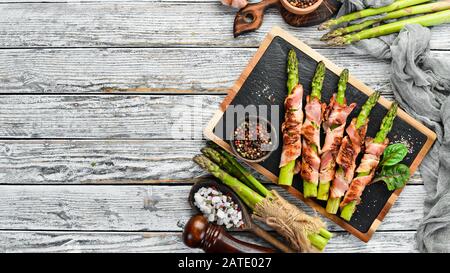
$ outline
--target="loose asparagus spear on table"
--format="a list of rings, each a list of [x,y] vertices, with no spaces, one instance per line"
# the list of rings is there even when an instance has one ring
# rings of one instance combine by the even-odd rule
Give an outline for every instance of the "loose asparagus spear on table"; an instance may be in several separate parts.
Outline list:
[[[341,45],[350,44],[364,39],[373,38],[390,34],[399,32],[405,25],[410,24],[419,24],[423,26],[433,26],[442,24],[446,23],[450,23],[450,9],[442,11],[398,21],[382,25],[368,29],[355,33],[349,34],[342,36],[336,37],[328,41],[328,44],[333,45]]]
[[[373,140],[373,144],[380,144],[376,154],[372,151],[368,151],[366,147],[366,154],[369,158],[366,161],[364,156],[357,170],[357,175],[350,185],[350,187],[346,194],[343,201],[344,205],[340,216],[347,221],[350,221],[360,197],[365,187],[371,182],[378,164],[380,157],[387,145],[389,141],[387,138],[388,133],[391,131],[398,107],[398,103],[394,103],[389,110],[383,119],[379,130]],[[377,156],[376,165],[367,165],[368,162],[374,160]],[[361,167],[365,165],[365,169]],[[367,166],[371,166],[368,169]],[[359,170],[360,168],[365,170]]]
[[[317,197],[318,200],[328,200],[331,181],[333,180],[335,172],[336,158],[343,136],[347,118],[356,105],[355,102],[347,106],[345,95],[349,73],[348,69],[344,69],[341,73],[338,85],[338,91],[331,99],[330,103],[325,112],[323,126],[326,134],[321,156],[320,168],[319,185]]]
[[[289,139],[295,137],[292,135],[297,135],[300,139],[290,141],[293,143],[283,143],[283,153],[285,149],[294,149],[298,142],[301,146],[300,132],[291,132],[291,130],[295,130],[296,127],[301,124],[303,118],[301,106],[301,98],[298,106],[287,105],[293,101],[285,101],[285,106],[290,108],[286,109],[285,120],[282,127],[283,139],[287,138]],[[288,53],[287,66],[287,82],[288,98],[299,95],[299,97],[303,95],[302,89],[298,88],[299,82],[298,60],[295,52],[292,48]],[[283,154],[280,163],[281,167],[279,175],[278,184],[290,186],[292,184],[296,162],[296,157],[286,163],[283,159],[283,156],[288,156]],[[293,94],[293,92],[301,92],[301,94]],[[300,151],[292,151],[299,154],[300,154]],[[295,107],[301,108],[299,110]],[[295,115],[301,115],[298,117]],[[301,150],[301,147],[297,149]],[[300,120],[296,119],[300,118]]]
[[[319,158],[320,150],[320,128],[322,120],[322,114],[321,93],[326,70],[325,64],[322,61],[318,63],[312,82],[312,88],[311,93],[307,98],[307,104],[305,107],[305,112],[306,118],[302,128],[302,154],[301,175],[303,179],[303,194],[305,198],[316,197],[319,179],[320,157]]]
[[[321,40],[328,40],[332,38],[344,35],[350,33],[363,30],[364,29],[375,24],[376,23],[393,19],[397,19],[403,17],[420,14],[424,14],[434,12],[450,9],[450,0],[446,0],[420,5],[414,6],[390,12],[380,18],[368,20],[363,22],[345,27],[339,28],[329,32],[322,36]]]
[[[338,18],[329,20],[323,23],[319,26],[319,30],[329,29],[330,28],[338,25],[344,23],[353,21],[359,19],[384,13],[393,11],[423,3],[432,1],[430,0],[400,0],[396,1],[389,5],[377,8],[369,8],[358,11],[344,15]]]
[[[338,210],[341,199],[345,192],[340,191],[341,183],[346,183],[345,187],[348,187],[353,177],[354,169],[356,168],[355,164],[356,158],[358,155],[359,151],[355,151],[354,147],[359,148],[359,150],[362,143],[352,143],[351,139],[348,134],[343,141],[339,151],[338,158],[341,156],[343,158],[348,157],[348,159],[343,162],[337,161],[338,167],[332,184],[330,190],[330,197],[327,202],[326,211],[332,214],[336,214]],[[380,92],[374,92],[367,100],[362,107],[360,112],[357,117],[353,119],[347,130],[349,133],[349,129],[354,127],[355,132],[362,141],[364,139],[367,125],[369,120],[369,116],[371,111],[376,104],[380,96]],[[348,142],[350,150],[348,150],[344,142]]]

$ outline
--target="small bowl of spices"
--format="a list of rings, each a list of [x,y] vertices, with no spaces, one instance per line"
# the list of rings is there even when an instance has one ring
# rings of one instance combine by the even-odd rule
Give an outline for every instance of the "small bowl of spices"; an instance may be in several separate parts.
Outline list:
[[[282,5],[290,12],[299,15],[305,15],[310,13],[314,11],[320,6],[323,1],[324,0],[281,0]]]
[[[237,123],[238,125],[234,131],[231,140],[231,147],[235,155],[236,155],[241,159],[245,161],[255,163],[263,161],[268,158],[273,151],[277,148],[277,140],[276,131],[269,121],[263,118],[250,116]]]

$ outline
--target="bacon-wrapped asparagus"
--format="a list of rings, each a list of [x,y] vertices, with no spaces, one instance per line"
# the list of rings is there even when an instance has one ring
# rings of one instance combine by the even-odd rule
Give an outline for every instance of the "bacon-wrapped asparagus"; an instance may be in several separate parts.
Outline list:
[[[391,129],[398,109],[398,104],[394,103],[386,115],[383,119],[379,130],[374,138],[366,138],[365,145],[365,153],[357,170],[357,176],[353,179],[347,192],[346,193],[344,198],[340,205],[341,209],[341,217],[349,222],[355,210],[356,206],[360,202],[360,198],[366,186],[370,184],[374,176],[382,154],[389,143],[387,136]]]
[[[348,78],[348,70],[344,69],[340,76],[337,94],[333,95],[329,105],[325,111],[324,118],[323,127],[326,134],[325,141],[322,150],[320,166],[319,185],[318,190],[317,199],[322,200],[328,200],[331,181],[334,179],[335,173],[336,158],[340,147],[344,132],[347,118],[357,104],[353,103],[347,106],[345,95]]]
[[[354,172],[356,167],[356,159],[361,150],[362,145],[366,134],[367,126],[369,119],[368,117],[372,109],[376,104],[379,98],[380,94],[379,92],[374,92],[365,103],[357,117],[352,120],[350,124],[346,129],[347,135],[343,138],[336,160],[338,167],[330,189],[330,197],[327,203],[326,211],[332,214],[336,214],[341,200],[348,188],[354,176]]]
[[[323,62],[319,62],[316,68],[315,74],[312,81],[312,88],[311,93],[307,98],[307,103],[305,107],[305,113],[306,117],[302,129],[302,152],[301,175],[303,179],[303,194],[305,198],[317,196],[317,188],[319,179],[320,157],[320,129],[325,105],[321,105],[321,92],[326,69]]]
[[[295,52],[292,48],[288,53],[287,68],[287,72],[288,78],[287,83],[288,95],[284,102],[285,108],[285,120],[282,125],[283,145],[282,153],[279,167],[281,168],[278,183],[281,185],[291,185],[295,171],[296,159],[301,155],[301,129],[303,121],[302,98],[303,100],[303,87],[299,83],[298,60]]]

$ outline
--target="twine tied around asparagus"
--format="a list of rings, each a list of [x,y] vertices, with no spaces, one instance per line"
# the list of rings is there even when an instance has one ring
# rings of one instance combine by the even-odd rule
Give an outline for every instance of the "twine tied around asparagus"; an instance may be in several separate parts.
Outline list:
[[[277,193],[274,189],[270,194],[261,202],[256,205],[253,213],[253,217],[260,221],[265,223],[270,227],[283,236],[296,251],[301,252],[318,252],[312,245],[308,237],[311,234],[319,233],[320,229],[326,227],[319,217],[314,217],[307,214],[297,207],[291,204]]]

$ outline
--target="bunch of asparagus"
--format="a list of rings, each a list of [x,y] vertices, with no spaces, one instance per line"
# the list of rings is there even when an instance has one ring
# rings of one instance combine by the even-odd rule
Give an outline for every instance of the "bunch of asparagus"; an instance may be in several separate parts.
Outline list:
[[[329,29],[345,23],[350,23],[351,25],[335,29],[325,34],[321,39],[326,41],[331,45],[339,45],[350,44],[364,39],[373,38],[398,32],[407,24],[419,24],[423,26],[433,26],[450,22],[450,0],[445,0],[424,4],[432,0],[398,0],[390,5],[378,8],[370,8],[345,15],[336,19],[328,20],[319,26],[319,30]],[[360,21],[368,17],[378,15],[380,16],[370,19],[355,24],[351,24],[352,21],[358,20]],[[374,26],[375,25],[389,20],[407,17],[409,18]],[[420,16],[410,17],[409,16],[421,14]]]
[[[289,241],[294,249],[300,252],[310,251],[311,246],[320,251],[324,249],[332,235],[325,227],[323,223],[320,219],[304,214],[300,209],[295,208],[282,198],[274,191],[270,191],[266,188],[247,170],[232,156],[220,147],[210,142],[208,147],[201,149],[202,155],[198,155],[193,158],[194,162],[220,180],[232,189],[253,212],[255,216],[262,218],[261,215],[273,214],[271,218],[277,218],[277,211],[275,211],[260,213],[264,209],[272,203],[281,201],[291,207],[288,213],[292,213],[293,210],[297,210],[300,219],[291,219],[283,223],[283,229],[290,232],[283,232],[275,229]],[[303,235],[307,242],[298,239],[299,235]],[[283,208],[279,207],[281,214]],[[275,221],[271,219],[271,222]]]

